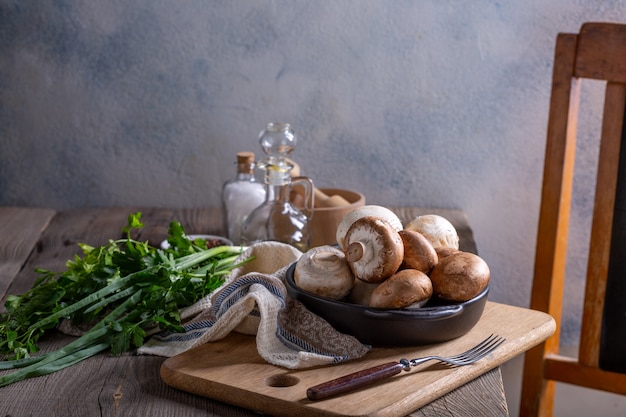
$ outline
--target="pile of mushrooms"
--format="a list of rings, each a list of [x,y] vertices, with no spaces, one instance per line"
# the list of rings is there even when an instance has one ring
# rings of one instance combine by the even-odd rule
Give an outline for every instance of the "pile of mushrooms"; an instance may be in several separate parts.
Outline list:
[[[294,278],[296,285],[306,291],[334,300],[343,300],[356,304],[385,309],[420,308],[433,296],[452,302],[462,302],[472,299],[485,289],[490,279],[490,271],[485,261],[477,255],[459,250],[459,237],[453,225],[444,217],[433,214],[418,216],[404,227],[395,213],[382,206],[369,205],[355,209],[344,217],[337,229],[338,247],[327,245],[313,248],[302,255],[295,265]]]

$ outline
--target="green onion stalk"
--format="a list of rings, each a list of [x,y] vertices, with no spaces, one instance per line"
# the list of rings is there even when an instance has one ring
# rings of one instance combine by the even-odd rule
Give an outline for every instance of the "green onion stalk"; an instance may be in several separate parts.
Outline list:
[[[237,262],[244,248],[237,246],[218,246],[207,248],[207,242],[202,239],[190,240],[179,222],[172,222],[168,230],[168,249],[159,249],[131,238],[131,231],[143,227],[140,212],[128,216],[128,225],[121,230],[127,237],[111,241],[99,248],[79,243],[83,253],[66,262],[66,269],[60,273],[37,268],[39,276],[32,288],[24,294],[8,296],[5,302],[6,313],[0,314],[0,353],[6,358],[0,362],[0,370],[14,370],[0,376],[0,387],[29,378],[53,373],[107,350],[116,355],[142,346],[149,332],[164,330],[183,332],[179,310],[191,305],[220,287],[231,270],[253,259],[249,258]],[[62,320],[70,320],[72,325],[87,328],[85,332],[61,349],[37,355],[40,349],[37,341],[47,332],[56,329]]]

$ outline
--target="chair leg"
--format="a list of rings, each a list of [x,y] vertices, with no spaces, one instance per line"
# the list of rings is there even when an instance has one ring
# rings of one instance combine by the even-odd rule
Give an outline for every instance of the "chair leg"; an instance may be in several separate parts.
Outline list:
[[[546,380],[543,376],[544,356],[547,352],[546,344],[545,342],[526,352],[524,360],[524,367],[520,408],[519,417],[552,417],[553,413],[553,409],[555,388],[555,381]]]

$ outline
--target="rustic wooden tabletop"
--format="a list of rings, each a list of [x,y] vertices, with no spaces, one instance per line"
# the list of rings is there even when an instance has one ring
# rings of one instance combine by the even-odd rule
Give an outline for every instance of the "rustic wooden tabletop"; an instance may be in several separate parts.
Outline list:
[[[159,371],[166,358],[150,356],[101,354],[54,374],[30,379],[0,388],[0,416],[44,415],[49,416],[234,416],[257,416],[256,412],[173,388],[162,381]],[[179,221],[188,233],[223,234],[221,210],[216,208],[173,209],[130,207],[77,209],[61,211],[37,208],[0,207],[0,297],[3,306],[6,295],[23,293],[31,287],[36,277],[35,268],[62,270],[66,261],[79,253],[78,243],[87,243],[93,246],[105,244],[109,239],[121,237],[121,229],[127,223],[128,214],[141,210],[144,225],[138,238],[157,245],[167,236],[167,230],[171,220]],[[496,367],[416,411],[411,416],[461,415],[466,416],[508,416],[500,371]],[[410,208],[393,208],[404,223],[420,214],[438,213],[449,219],[456,227],[460,237],[461,249],[476,253],[476,247],[472,233],[464,214],[457,210]],[[43,352],[64,346],[72,338],[53,331],[41,342]]]

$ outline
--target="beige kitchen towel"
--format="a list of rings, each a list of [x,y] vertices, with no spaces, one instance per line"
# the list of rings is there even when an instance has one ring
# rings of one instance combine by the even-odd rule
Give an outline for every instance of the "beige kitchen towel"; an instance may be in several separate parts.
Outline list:
[[[287,268],[303,254],[292,246],[277,242],[263,242],[251,246],[242,253],[239,259],[247,259],[253,255],[253,260],[231,271],[221,289],[181,312],[181,317],[186,320],[183,333],[166,333],[154,335],[138,350],[139,354],[150,354],[170,357],[202,344],[221,339],[233,331],[255,335],[258,353],[269,363],[291,369],[295,369],[341,362],[357,358],[366,354],[371,347],[362,344],[355,338],[337,331],[323,319],[307,310],[302,304],[288,295],[284,281]]]

